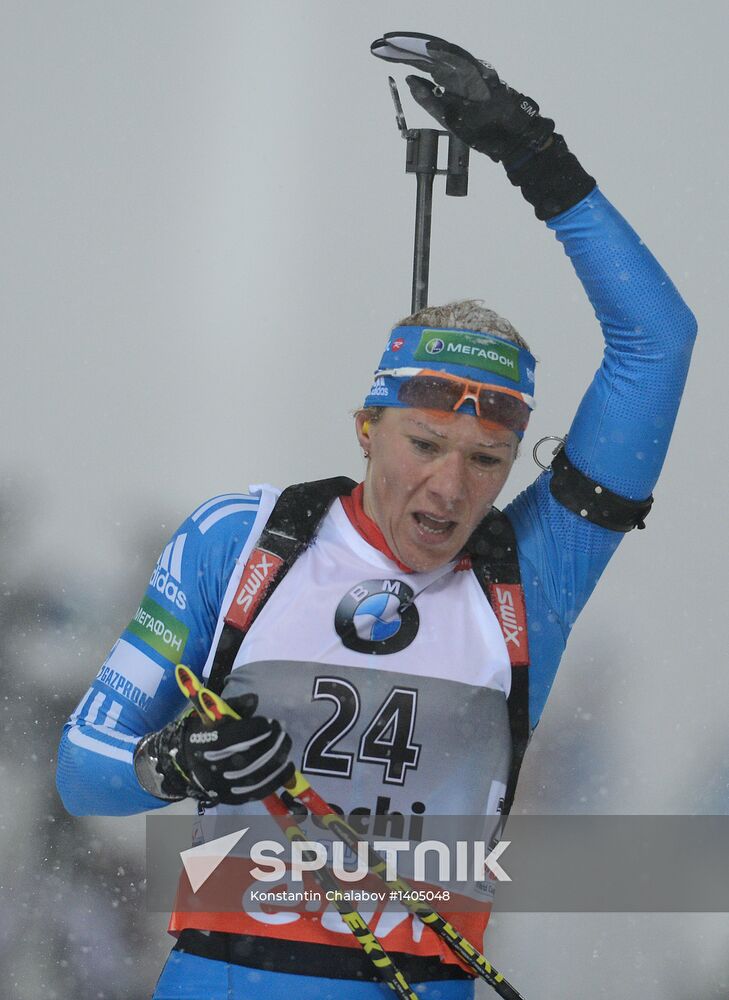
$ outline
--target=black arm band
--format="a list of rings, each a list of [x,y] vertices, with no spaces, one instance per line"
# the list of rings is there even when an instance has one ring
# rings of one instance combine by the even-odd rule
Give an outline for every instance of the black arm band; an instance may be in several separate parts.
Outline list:
[[[575,468],[566,455],[565,447],[561,447],[551,463],[552,475],[550,483],[550,490],[555,499],[568,509],[591,522],[613,531],[626,532],[634,528],[643,529],[645,525],[644,520],[653,505],[653,496],[641,501],[627,499],[602,486]]]
[[[594,189],[596,182],[582,167],[577,159],[569,150],[562,135],[554,134],[550,145],[543,149],[507,166],[507,175],[512,184],[520,188],[524,197],[534,208],[537,219],[547,220],[574,206]]]

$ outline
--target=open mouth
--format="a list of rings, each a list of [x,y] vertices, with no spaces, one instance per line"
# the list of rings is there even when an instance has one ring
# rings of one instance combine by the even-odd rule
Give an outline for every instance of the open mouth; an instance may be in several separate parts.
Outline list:
[[[435,517],[434,515],[416,511],[413,515],[414,519],[420,530],[427,537],[432,537],[433,539],[449,537],[456,525],[456,522],[448,519]]]

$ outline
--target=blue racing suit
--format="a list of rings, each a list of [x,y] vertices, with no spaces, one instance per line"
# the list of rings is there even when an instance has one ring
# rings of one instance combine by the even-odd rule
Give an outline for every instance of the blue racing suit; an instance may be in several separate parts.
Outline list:
[[[566,449],[573,466],[622,497],[638,500],[650,496],[663,464],[685,381],[696,330],[696,321],[671,282],[640,239],[597,188],[575,206],[546,223],[561,242],[593,306],[605,339],[604,358],[570,426]],[[118,642],[126,645],[126,675],[105,663],[64,729],[59,752],[57,784],[65,806],[73,814],[127,815],[165,805],[139,787],[131,758],[138,739],[172,720],[185,705],[174,678],[174,664],[182,660],[199,674],[209,654],[217,618],[234,564],[251,531],[258,505],[257,496],[235,493],[219,496],[201,505],[173,536],[156,567],[144,600],[163,610],[159,635],[145,637],[138,614]],[[549,491],[550,472],[545,472],[504,509],[516,532],[531,651],[530,684],[530,720],[533,727],[540,718],[572,626],[623,535],[588,522],[559,504]],[[159,980],[157,997],[198,997],[203,980],[205,997],[310,997],[341,996],[342,981],[248,969],[176,952]],[[472,983],[462,980],[432,982],[426,996],[463,1000],[472,995]],[[346,981],[345,994],[363,999],[390,995],[384,985]]]

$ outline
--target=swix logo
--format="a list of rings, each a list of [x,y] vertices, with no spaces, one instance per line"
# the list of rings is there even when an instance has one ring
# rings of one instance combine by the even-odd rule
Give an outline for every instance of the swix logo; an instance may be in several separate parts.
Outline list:
[[[247,628],[270,584],[283,562],[281,558],[261,549],[255,549],[249,558],[244,569],[235,597],[229,609],[225,620],[243,629]]]
[[[501,625],[507,645],[511,642],[519,648],[519,628],[513,603],[513,598],[510,592],[499,587],[495,588]]]
[[[187,597],[180,587],[182,572],[182,558],[187,534],[181,534],[166,546],[149,581],[150,585],[168,601],[181,610],[185,610],[187,606]]]
[[[390,346],[392,351],[396,352],[400,350],[404,346],[405,342],[403,338],[399,337],[394,340]]]
[[[504,637],[512,666],[528,665],[529,659],[526,626],[526,616],[522,590],[519,585],[511,584],[489,584],[489,590],[492,606],[495,612]]]
[[[274,568],[274,556],[257,549],[253,557],[248,563],[234,602],[243,609],[244,613],[248,612],[256,596]],[[278,560],[279,565],[282,560]]]

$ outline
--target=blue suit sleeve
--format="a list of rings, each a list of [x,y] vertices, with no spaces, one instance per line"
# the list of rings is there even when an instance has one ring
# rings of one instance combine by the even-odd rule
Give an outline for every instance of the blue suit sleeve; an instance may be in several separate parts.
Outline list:
[[[687,374],[697,323],[663,269],[624,219],[597,189],[580,202],[548,223],[565,250],[593,306],[605,338],[604,360],[582,399],[569,431],[566,449],[572,463],[591,478],[628,499],[644,499],[652,492],[665,458]],[[533,723],[539,718],[570,630],[623,535],[586,522],[559,504],[549,492],[550,473],[545,473],[506,508],[518,540],[531,634],[534,638],[531,705]]]
[[[114,646],[63,731],[58,755],[57,786],[65,808],[74,815],[127,815],[166,805],[140,787],[133,768],[133,751],[140,737],[169,723],[186,704],[175,681],[174,668],[182,661],[200,676],[207,659],[225,589],[238,556],[252,528],[258,508],[258,499],[242,494],[228,494],[201,505],[176,532],[158,560],[143,597],[128,626]]]
[[[629,499],[645,499],[652,492],[664,462],[686,378],[696,332],[696,320],[663,269],[630,226],[597,189],[576,206],[548,223],[568,255],[595,311],[606,341],[603,361],[583,399],[569,431],[567,453],[574,464],[592,478]]]

